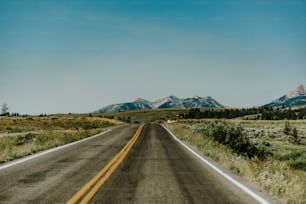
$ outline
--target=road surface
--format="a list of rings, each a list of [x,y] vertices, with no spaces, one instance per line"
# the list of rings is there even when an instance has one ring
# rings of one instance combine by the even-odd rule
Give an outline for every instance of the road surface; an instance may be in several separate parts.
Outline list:
[[[203,163],[173,139],[163,127],[157,124],[145,125],[134,144],[130,145],[130,149],[126,149],[126,155],[102,185],[90,200],[90,203],[171,203],[175,204],[184,203],[259,203],[226,180]],[[16,165],[0,170],[0,203],[66,203],[107,165],[115,156],[121,150],[132,140],[139,125],[135,124],[117,127],[109,132],[94,138]]]

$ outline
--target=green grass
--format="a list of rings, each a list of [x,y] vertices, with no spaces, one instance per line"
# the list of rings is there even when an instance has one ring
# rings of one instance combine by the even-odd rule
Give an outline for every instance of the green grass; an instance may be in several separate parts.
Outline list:
[[[96,117],[89,117],[86,115],[54,115],[46,117],[0,117],[0,163],[6,162],[50,148],[62,145],[88,137],[96,134],[102,131],[104,128],[115,125],[120,124],[118,121]]]
[[[259,146],[264,146],[265,149],[273,154],[264,160],[260,160],[255,157],[251,159],[237,154],[228,147],[217,142],[203,132],[203,126],[207,126],[208,123],[211,123],[215,120],[182,120],[178,122],[170,124],[166,124],[179,138],[185,141],[199,150],[205,155],[216,161],[237,175],[248,181],[253,182],[264,189],[272,195],[277,197],[286,203],[304,203],[306,199],[306,133],[306,121],[289,121],[291,126],[295,127],[298,131],[298,135],[301,139],[299,144],[293,143],[290,139],[290,137],[282,132],[285,126],[285,121],[267,121],[225,120],[228,124],[241,126],[244,129],[245,133],[253,143]]]
[[[142,110],[136,111],[116,112],[112,113],[94,114],[96,116],[100,115],[106,117],[113,117],[116,119],[122,118],[121,119],[130,117],[132,123],[137,122],[143,122],[147,123],[152,122],[157,122],[171,120],[175,120],[179,118],[179,114],[184,114],[188,112],[188,110],[186,109],[159,109],[155,110]]]

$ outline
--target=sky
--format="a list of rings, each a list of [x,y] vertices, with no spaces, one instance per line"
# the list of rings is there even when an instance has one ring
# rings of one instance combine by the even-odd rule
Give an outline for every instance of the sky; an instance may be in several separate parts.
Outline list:
[[[153,101],[171,95],[181,98],[191,97],[195,95],[212,97],[225,106],[240,107],[251,107],[265,104],[285,94],[291,89],[301,84],[306,85],[306,1],[290,0],[246,0],[240,1],[226,0],[222,1],[214,0],[104,0],[72,0],[68,1],[58,0],[43,1],[35,0],[0,0],[0,104],[7,104],[10,112],[17,112],[22,114],[59,113],[82,113],[91,112],[110,104],[131,101],[138,97]]]

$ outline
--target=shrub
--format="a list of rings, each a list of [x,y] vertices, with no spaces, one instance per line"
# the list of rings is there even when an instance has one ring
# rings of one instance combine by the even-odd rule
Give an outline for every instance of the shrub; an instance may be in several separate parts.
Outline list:
[[[286,120],[285,125],[283,132],[285,134],[288,136],[289,136],[289,141],[295,144],[299,144],[300,143],[300,139],[298,135],[298,132],[296,128],[291,126],[288,120],[287,122]]]
[[[17,136],[15,139],[16,145],[21,145],[30,143],[34,139],[36,135],[31,133],[29,133],[25,135]]]
[[[290,163],[289,161],[289,166],[294,169],[302,170],[306,171],[306,161],[291,161]]]
[[[211,138],[219,143],[224,145],[228,147],[238,154],[241,155],[248,157],[248,158],[257,157],[260,159],[265,159],[270,153],[265,150],[265,148],[260,146],[258,147],[253,143],[251,141],[247,136],[244,130],[241,126],[234,125],[230,125],[224,121],[216,121],[207,125],[206,127],[202,128],[202,130],[205,134],[207,136]]]
[[[284,128],[283,133],[287,135],[290,133],[291,129],[289,122],[290,121],[286,121],[285,123],[285,127]]]

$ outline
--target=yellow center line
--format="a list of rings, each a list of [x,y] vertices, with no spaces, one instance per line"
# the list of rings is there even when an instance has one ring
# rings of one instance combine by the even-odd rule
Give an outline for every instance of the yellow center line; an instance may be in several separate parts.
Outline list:
[[[100,188],[116,169],[119,165],[124,159],[127,155],[130,150],[139,137],[144,126],[144,124],[142,124],[137,130],[131,139],[123,148],[120,152],[116,154],[110,162],[94,177],[75,194],[70,200],[65,203],[68,204],[74,204],[83,197],[83,198],[80,203],[84,204],[89,202]]]

